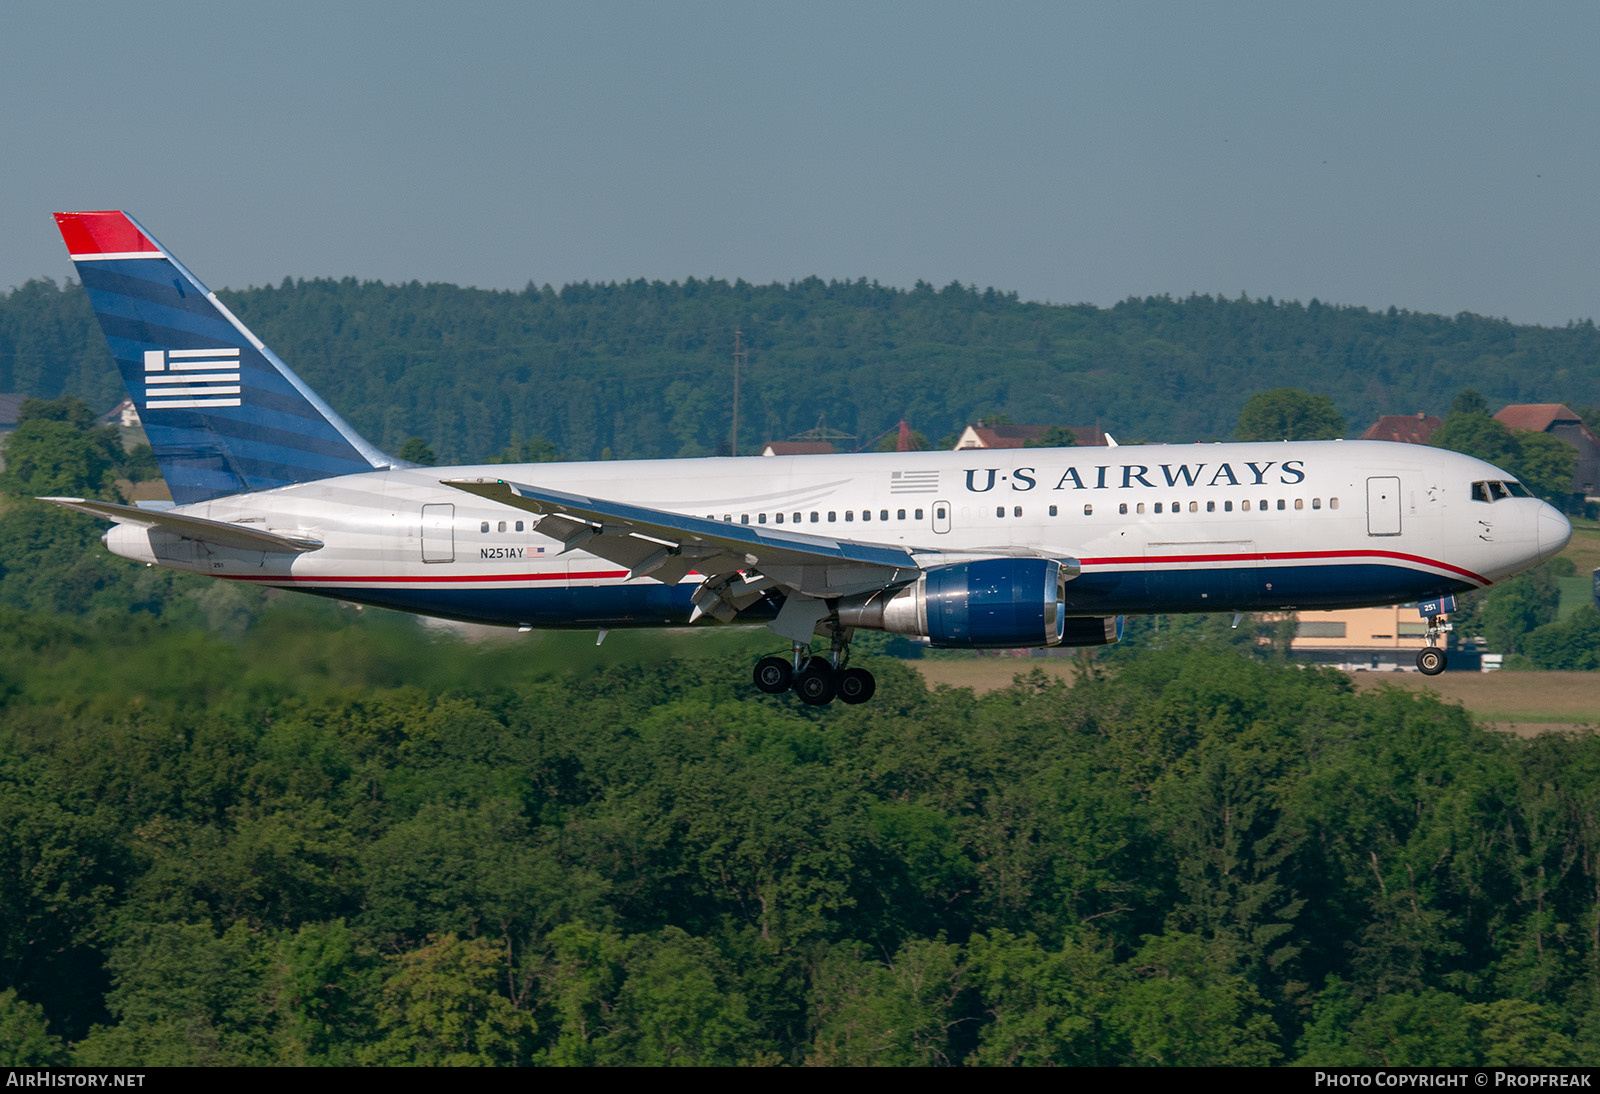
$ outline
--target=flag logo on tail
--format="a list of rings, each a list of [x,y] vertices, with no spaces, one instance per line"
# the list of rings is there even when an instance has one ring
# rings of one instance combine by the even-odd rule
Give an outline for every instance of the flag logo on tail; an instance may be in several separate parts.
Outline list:
[[[240,349],[236,348],[183,350],[151,350],[144,353],[146,407],[152,409],[207,407],[236,407],[241,405]]]

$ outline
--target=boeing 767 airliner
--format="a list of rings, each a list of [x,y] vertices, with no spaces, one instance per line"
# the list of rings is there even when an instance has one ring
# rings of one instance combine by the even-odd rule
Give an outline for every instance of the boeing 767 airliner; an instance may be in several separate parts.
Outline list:
[[[878,628],[950,649],[1100,645],[1117,640],[1125,614],[1321,609],[1418,602],[1430,624],[1418,667],[1431,674],[1445,667],[1437,641],[1444,598],[1503,579],[1559,552],[1572,535],[1568,521],[1501,469],[1452,451],[1383,442],[1294,442],[429,467],[397,461],[367,442],[131,217],[117,210],[55,214],[175,503],[165,508],[66,498],[45,499],[115,521],[103,538],[110,551],[136,561],[445,618],[526,628],[682,626],[702,618],[763,620],[791,649],[754,665],[755,686],[772,694],[792,689],[808,704],[866,701],[876,688],[870,672],[847,664],[853,631]],[[828,640],[828,652],[811,654],[816,635]]]

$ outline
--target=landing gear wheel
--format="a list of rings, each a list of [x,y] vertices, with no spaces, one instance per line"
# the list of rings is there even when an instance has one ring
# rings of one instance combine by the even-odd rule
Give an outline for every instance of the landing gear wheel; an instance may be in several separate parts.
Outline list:
[[[1437,647],[1429,646],[1420,651],[1417,656],[1416,661],[1419,671],[1425,675],[1432,676],[1440,674],[1445,670],[1447,663],[1447,657],[1445,652]]]
[[[802,701],[809,705],[818,706],[827,705],[837,694],[837,677],[831,666],[822,658],[812,658],[794,679],[793,689]]]
[[[758,661],[754,668],[753,675],[754,685],[759,691],[769,694],[780,694],[789,690],[794,682],[794,673],[789,661],[783,657],[769,656]]]
[[[876,684],[874,676],[867,670],[859,668],[849,668],[838,674],[837,689],[838,697],[847,704],[856,704],[863,703],[871,699],[875,693]]]

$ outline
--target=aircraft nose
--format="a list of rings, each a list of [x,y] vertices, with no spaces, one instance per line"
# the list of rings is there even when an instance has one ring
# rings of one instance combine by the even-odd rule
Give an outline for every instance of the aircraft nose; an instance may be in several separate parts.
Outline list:
[[[1572,537],[1572,528],[1568,519],[1557,509],[1547,504],[1542,504],[1537,519],[1536,527],[1540,561],[1550,558],[1566,547]]]

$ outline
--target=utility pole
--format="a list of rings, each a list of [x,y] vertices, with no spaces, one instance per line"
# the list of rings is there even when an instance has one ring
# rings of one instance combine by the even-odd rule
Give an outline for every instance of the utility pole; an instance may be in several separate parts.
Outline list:
[[[733,354],[734,372],[733,395],[732,430],[730,450],[733,457],[738,455],[738,416],[740,381],[740,372],[746,356],[742,346],[742,331],[736,327],[735,336],[735,345]]]

